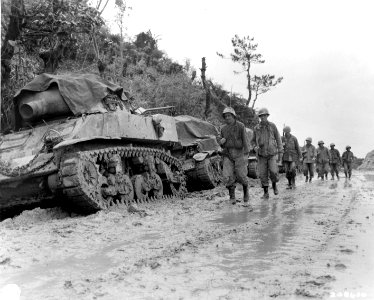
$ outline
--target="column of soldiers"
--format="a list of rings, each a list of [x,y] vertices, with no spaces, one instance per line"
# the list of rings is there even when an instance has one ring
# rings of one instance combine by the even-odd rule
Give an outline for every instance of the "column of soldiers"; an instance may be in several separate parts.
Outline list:
[[[319,141],[317,149],[312,143],[312,138],[308,136],[305,140],[306,144],[300,148],[297,138],[291,134],[291,129],[288,125],[283,128],[283,136],[281,137],[275,124],[268,121],[269,111],[265,108],[260,109],[258,113],[260,120],[259,124],[255,127],[252,141],[248,142],[244,124],[238,121],[234,108],[226,107],[222,114],[226,124],[222,127],[219,142],[223,149],[222,153],[223,159],[223,181],[228,189],[231,203],[234,204],[242,200],[236,199],[235,195],[236,181],[243,185],[243,201],[245,206],[252,210],[252,207],[249,205],[247,167],[248,161],[249,145],[250,143],[257,154],[258,160],[258,169],[260,181],[264,193],[261,199],[269,199],[269,178],[275,195],[279,193],[277,186],[279,179],[279,172],[278,165],[283,164],[288,182],[287,189],[295,189],[296,185],[295,180],[297,172],[297,167],[299,163],[303,163],[303,171],[305,178],[305,182],[311,182],[314,176],[314,164],[316,164],[316,169],[318,176],[322,180],[327,180],[327,176],[329,171],[331,172],[331,181],[336,177],[339,181],[339,168],[341,163],[344,168],[345,177],[350,179],[352,174],[353,153],[350,151],[351,147],[347,146],[345,151],[341,157],[333,142],[330,145],[330,150],[324,146],[324,141]]]

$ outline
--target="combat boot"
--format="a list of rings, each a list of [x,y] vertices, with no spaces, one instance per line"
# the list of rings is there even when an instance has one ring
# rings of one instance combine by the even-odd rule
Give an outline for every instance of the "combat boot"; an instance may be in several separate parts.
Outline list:
[[[290,178],[288,178],[288,187],[287,185],[286,189],[292,189],[292,179]]]
[[[309,180],[309,183],[311,183],[313,177],[311,176]]]
[[[306,176],[305,182],[308,182],[308,176]]]
[[[295,177],[293,177],[291,181],[292,181],[292,188],[295,189],[296,187],[295,181]]]
[[[276,184],[276,182],[272,182],[272,186],[274,194],[277,195],[278,195],[279,192],[278,191]]]
[[[249,202],[248,185],[243,185],[243,203],[244,201],[243,207],[247,207],[249,211],[253,211],[253,209],[251,205],[250,206]]]
[[[243,185],[243,199],[244,203],[248,202],[249,200],[248,189],[248,185]]]
[[[235,186],[230,186],[229,188],[228,186],[230,200],[232,204],[236,204],[235,193]]]
[[[269,199],[268,187],[266,186],[263,187],[264,191],[264,196],[263,194],[262,199]]]

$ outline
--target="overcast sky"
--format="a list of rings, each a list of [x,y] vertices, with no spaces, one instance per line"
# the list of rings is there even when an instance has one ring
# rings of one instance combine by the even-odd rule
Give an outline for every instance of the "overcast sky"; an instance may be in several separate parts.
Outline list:
[[[228,55],[232,52],[231,39],[236,33],[242,37],[248,35],[256,39],[258,53],[262,54],[266,62],[262,65],[253,65],[251,72],[258,75],[269,73],[284,77],[283,82],[268,93],[260,96],[255,108],[267,107],[270,112],[269,120],[275,123],[281,132],[284,124],[290,127],[302,146],[306,137],[311,136],[315,145],[322,139],[327,147],[333,141],[342,154],[347,144],[352,146],[352,152],[359,157],[363,157],[374,148],[374,16],[374,1],[354,0],[256,0],[235,0],[227,1],[199,0],[180,1],[174,0],[129,0],[128,4],[132,7],[127,18],[127,34],[132,37],[139,32],[149,30],[159,38],[159,48],[165,51],[170,58],[182,64],[187,57],[198,71],[201,64],[201,57],[206,57],[208,67],[207,74],[213,81],[222,84],[226,90],[235,92],[247,97],[245,74],[234,75],[233,70],[241,71],[240,65],[220,58],[216,55],[216,51]],[[114,14],[114,0],[111,0],[113,6],[108,6],[103,17],[110,20]],[[116,25],[112,23],[112,32],[118,32]]]

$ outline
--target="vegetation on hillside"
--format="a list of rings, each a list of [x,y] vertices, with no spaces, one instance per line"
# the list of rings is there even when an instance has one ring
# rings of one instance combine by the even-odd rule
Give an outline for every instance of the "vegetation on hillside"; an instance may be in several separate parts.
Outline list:
[[[125,40],[123,30],[118,34],[111,34],[101,15],[108,1],[98,1],[95,7],[89,6],[87,0],[2,0],[2,44],[1,53],[2,57],[1,70],[2,81],[1,90],[1,131],[11,128],[12,98],[15,92],[39,74],[45,72],[61,74],[66,73],[95,73],[122,86],[130,94],[134,106],[141,106],[146,108],[175,105],[177,114],[187,114],[208,120],[217,125],[222,123],[221,112],[225,106],[232,106],[236,111],[241,121],[249,127],[253,127],[257,120],[254,110],[246,105],[246,99],[225,90],[218,84],[209,79],[202,80],[188,60],[182,65],[174,61],[158,48],[158,40],[151,31],[138,33],[133,39]],[[125,27],[123,22],[127,7],[125,1],[115,1],[121,14],[117,16],[118,26]]]

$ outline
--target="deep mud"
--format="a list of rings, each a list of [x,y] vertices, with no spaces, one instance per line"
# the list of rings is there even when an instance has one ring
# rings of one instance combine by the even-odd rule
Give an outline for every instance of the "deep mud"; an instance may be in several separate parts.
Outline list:
[[[342,299],[346,298],[365,299],[374,299],[374,173],[355,172],[351,181],[332,181],[305,183],[299,174],[296,190],[285,190],[285,178],[281,179],[279,196],[272,195],[268,201],[260,200],[261,190],[255,180],[250,191],[254,211],[250,212],[242,206],[228,204],[226,190],[220,186],[214,190],[191,194],[185,200],[165,201],[143,205],[144,213],[129,214],[125,207],[117,207],[109,211],[87,216],[70,215],[58,208],[28,210],[18,216],[0,223],[0,289],[16,283],[21,291],[21,299],[254,299]]]

